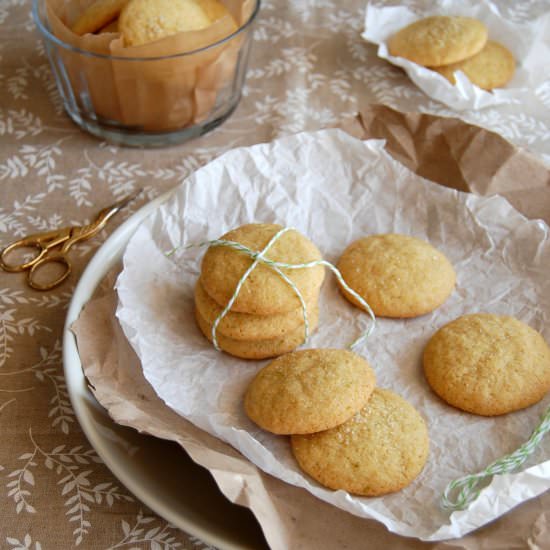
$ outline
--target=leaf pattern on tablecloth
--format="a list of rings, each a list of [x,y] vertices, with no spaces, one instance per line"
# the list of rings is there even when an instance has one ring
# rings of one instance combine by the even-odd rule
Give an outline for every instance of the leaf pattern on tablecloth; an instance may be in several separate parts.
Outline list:
[[[0,273],[0,430],[17,436],[5,438],[0,447],[0,476],[5,490],[0,496],[3,513],[2,544],[12,549],[68,548],[78,545],[97,548],[197,548],[208,550],[212,547],[181,532],[145,510],[118,483],[97,457],[76,423],[62,371],[61,340],[64,318],[75,284],[87,260],[117,224],[144,203],[185,180],[195,170],[230,148],[266,141],[284,134],[330,126],[354,115],[361,103],[380,102],[397,109],[457,117],[494,130],[550,163],[550,75],[532,91],[531,102],[458,114],[425,96],[399,69],[377,58],[375,47],[361,40],[365,2],[353,0],[344,3],[333,0],[264,0],[253,35],[255,42],[241,104],[229,121],[209,135],[181,146],[155,150],[124,149],[92,138],[81,132],[65,115],[43,44],[30,16],[31,0],[0,0],[0,85],[3,91],[0,113],[0,247],[27,234],[91,220],[101,208],[142,187],[144,193],[100,235],[70,251],[75,273],[65,284],[45,294],[27,288],[23,274]],[[547,11],[547,0],[510,1],[498,3],[498,8],[506,18],[519,22],[532,20]],[[419,14],[436,1],[410,0],[405,2]],[[50,518],[50,500],[64,513]]]
[[[105,505],[111,508],[116,501],[132,502],[134,499],[112,482],[104,482],[94,485],[89,478],[93,472],[93,464],[102,462],[93,449],[86,449],[81,445],[69,449],[62,444],[49,451],[40,446],[29,429],[29,437],[32,448],[18,457],[20,466],[6,475],[9,481],[5,484],[8,491],[7,496],[13,500],[17,514],[24,512],[31,514],[37,514],[37,508],[31,503],[32,493],[36,485],[35,474],[38,468],[42,467],[55,473],[60,497],[66,510],[65,514],[68,522],[73,524],[74,545],[80,545],[92,526],[87,516],[91,511],[91,505]]]
[[[6,537],[6,542],[10,545],[9,548],[11,550],[42,550],[42,546],[40,542],[36,541],[33,542],[31,535],[27,533],[24,536],[21,541],[14,537]]]

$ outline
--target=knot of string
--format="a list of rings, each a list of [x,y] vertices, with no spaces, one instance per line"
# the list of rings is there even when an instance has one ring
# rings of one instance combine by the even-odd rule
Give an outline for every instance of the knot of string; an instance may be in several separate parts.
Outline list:
[[[212,343],[216,350],[221,351],[217,338],[217,329],[221,321],[231,310],[240,293],[245,282],[256,267],[261,264],[269,268],[279,275],[292,290],[299,300],[304,322],[304,343],[309,339],[310,327],[306,302],[300,290],[291,278],[281,270],[309,269],[319,266],[327,267],[336,277],[340,285],[359,302],[369,316],[371,321],[365,331],[348,346],[354,348],[368,338],[375,328],[376,318],[369,304],[355,291],[346,283],[339,270],[329,262],[321,259],[299,264],[293,264],[271,260],[265,256],[278,239],[287,232],[295,229],[287,226],[276,232],[266,245],[261,251],[256,251],[238,242],[220,239],[216,239],[187,245],[182,248],[187,249],[208,246],[221,246],[231,248],[250,257],[253,261],[238,281],[232,296],[221,312],[212,323],[211,334]],[[181,247],[176,247],[167,253],[168,257]]]

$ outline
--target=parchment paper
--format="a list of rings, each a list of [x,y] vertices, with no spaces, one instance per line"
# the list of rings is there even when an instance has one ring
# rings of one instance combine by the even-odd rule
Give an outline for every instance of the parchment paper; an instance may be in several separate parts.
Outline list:
[[[443,0],[415,11],[406,6],[379,6],[372,4],[367,4],[365,18],[365,29],[362,35],[365,40],[378,45],[378,56],[404,69],[413,82],[429,96],[456,110],[479,109],[499,104],[519,103],[529,91],[544,81],[544,67],[548,62],[550,50],[544,39],[550,31],[550,13],[531,24],[520,24],[505,19],[500,13],[497,3],[485,0],[479,1],[470,0],[462,2],[454,0]],[[456,84],[452,85],[447,79],[435,72],[403,58],[391,56],[388,51],[387,44],[388,39],[399,30],[414,21],[432,15],[459,15],[477,18],[488,27],[489,39],[498,41],[507,47],[513,54],[517,62],[516,72],[513,78],[505,87],[488,92],[472,84],[461,71],[455,73]]]
[[[465,313],[483,311],[513,315],[532,325],[550,341],[550,328],[543,324],[550,314],[550,284],[547,276],[550,260],[548,228],[542,221],[528,221],[500,197],[481,198],[444,188],[420,178],[389,157],[380,141],[361,142],[336,129],[283,138],[272,143],[231,151],[198,171],[136,231],[124,254],[124,269],[118,281],[119,307],[116,313],[127,336],[141,360],[144,375],[167,405],[202,429],[232,444],[263,470],[358,516],[377,519],[395,533],[432,541],[461,536],[550,487],[550,441],[542,445],[525,472],[496,478],[467,511],[456,513],[449,519],[437,506],[444,487],[453,478],[479,470],[503,454],[512,451],[528,437],[549,400],[521,412],[494,419],[477,417],[449,408],[431,393],[420,372],[420,355],[427,340],[439,326]],[[251,221],[277,222],[297,228],[318,244],[327,259],[334,263],[347,244],[364,234],[379,232],[403,232],[428,240],[447,255],[457,269],[458,283],[455,293],[439,310],[425,317],[406,321],[378,320],[377,329],[364,346],[355,350],[365,355],[377,371],[378,385],[396,390],[420,410],[428,421],[432,445],[429,462],[420,477],[406,490],[376,499],[360,498],[322,488],[300,471],[290,453],[287,439],[264,433],[247,420],[242,409],[242,396],[250,379],[264,363],[245,362],[216,352],[200,334],[193,320],[193,286],[199,273],[201,252],[192,248],[169,260],[163,253],[175,246],[217,237],[229,229]],[[366,317],[342,299],[331,280],[322,289],[320,326],[307,345],[311,347],[344,347],[365,327]]]
[[[210,471],[223,494],[233,502],[249,507],[258,518],[270,547],[279,550],[294,548],[329,550],[336,548],[363,548],[368,540],[369,547],[405,550],[430,548],[476,550],[505,550],[528,547],[542,550],[547,544],[550,528],[550,491],[524,504],[510,513],[464,537],[434,545],[392,535],[379,522],[359,518],[323,502],[310,494],[263,473],[230,446],[196,428],[165,406],[145,380],[139,362],[114,317],[117,299],[115,293],[111,290],[107,295],[92,299],[73,326],[84,371],[93,386],[92,392],[116,422],[164,439],[176,440],[196,462]],[[496,193],[505,194],[523,213],[532,218],[541,218],[550,224],[550,172],[531,155],[513,146],[494,133],[459,120],[416,113],[402,113],[380,105],[364,106],[357,119],[345,125],[346,132],[360,138],[384,138],[389,153],[412,170],[441,184],[486,195]],[[112,281],[106,279],[104,288],[112,290]]]

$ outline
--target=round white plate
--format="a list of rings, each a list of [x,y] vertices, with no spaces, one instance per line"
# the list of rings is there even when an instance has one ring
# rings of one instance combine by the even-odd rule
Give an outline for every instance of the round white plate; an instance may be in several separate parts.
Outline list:
[[[99,249],[83,273],[77,285],[69,307],[64,329],[63,348],[64,371],[68,390],[76,416],[89,441],[108,468],[137,498],[159,515],[177,527],[207,543],[222,549],[255,549],[267,547],[259,526],[250,510],[230,503],[221,493],[207,470],[194,463],[180,446],[174,443],[143,435],[134,430],[116,424],[88,390],[75,339],[70,327],[107,273],[121,257],[127,242],[142,220],[171,195],[170,191],[146,205],[120,226]]]

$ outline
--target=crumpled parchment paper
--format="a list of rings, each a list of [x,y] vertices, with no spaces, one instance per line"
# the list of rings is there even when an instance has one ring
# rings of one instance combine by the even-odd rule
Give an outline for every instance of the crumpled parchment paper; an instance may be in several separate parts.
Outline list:
[[[485,0],[478,1],[470,0],[459,2],[455,0],[443,0],[438,3],[415,11],[405,6],[383,6],[372,4],[367,4],[365,18],[365,29],[362,36],[367,41],[378,45],[378,56],[404,69],[412,81],[429,96],[456,110],[479,109],[500,104],[518,103],[525,99],[527,92],[543,82],[547,71],[543,68],[548,62],[550,48],[544,38],[550,31],[550,13],[535,22],[521,24],[505,19],[499,11],[497,3]],[[434,71],[400,57],[391,56],[388,51],[387,40],[396,32],[414,21],[432,15],[458,15],[476,18],[483,22],[488,29],[489,39],[499,41],[512,52],[517,62],[516,72],[513,78],[505,87],[488,92],[472,84],[462,72],[455,73],[456,84],[452,85],[448,80]]]
[[[140,227],[128,245],[117,286],[120,303],[117,314],[126,335],[142,363],[144,375],[166,404],[192,423],[231,444],[263,470],[353,514],[380,521],[395,533],[427,540],[440,540],[468,533],[550,487],[550,441],[546,440],[520,473],[497,477],[468,510],[447,515],[437,506],[445,485],[456,477],[483,469],[489,462],[518,447],[528,437],[548,403],[548,398],[527,410],[497,418],[482,418],[452,409],[432,394],[422,376],[420,358],[425,343],[438,327],[464,313],[482,311],[513,315],[532,325],[550,341],[550,327],[544,325],[550,314],[550,248],[547,225],[540,221],[528,221],[500,197],[483,198],[440,187],[413,174],[386,154],[380,141],[359,141],[335,129],[283,138],[272,143],[231,151],[196,172]],[[357,350],[375,367],[379,386],[391,388],[415,405],[427,420],[432,441],[427,467],[412,485],[399,493],[373,499],[356,497],[322,488],[300,471],[291,455],[287,439],[259,431],[245,416],[241,399],[249,381],[265,362],[247,362],[216,352],[200,333],[193,320],[193,288],[199,272],[203,249],[188,248],[167,259],[165,252],[178,245],[215,238],[231,228],[253,221],[276,222],[298,228],[318,245],[327,260],[335,262],[346,245],[363,234],[379,232],[402,232],[426,239],[448,256],[458,273],[458,287],[446,303],[432,314],[411,320],[379,320],[374,334]],[[320,326],[307,345],[311,347],[345,347],[367,324],[366,316],[342,299],[330,275],[322,290]]]

